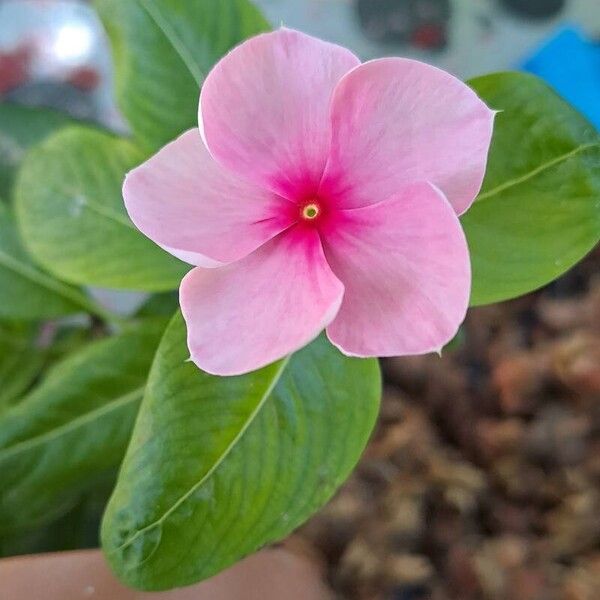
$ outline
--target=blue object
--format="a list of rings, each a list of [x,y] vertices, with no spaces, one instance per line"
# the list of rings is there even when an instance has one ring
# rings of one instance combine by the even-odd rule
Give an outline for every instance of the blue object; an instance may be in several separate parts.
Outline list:
[[[555,33],[547,42],[522,64],[521,68],[542,78],[554,88],[560,95],[583,113],[600,130],[600,44],[589,41],[581,30],[574,26],[566,26]]]

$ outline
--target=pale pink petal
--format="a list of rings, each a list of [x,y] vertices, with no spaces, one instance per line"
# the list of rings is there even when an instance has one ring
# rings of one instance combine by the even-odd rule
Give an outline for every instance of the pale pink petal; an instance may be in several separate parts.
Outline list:
[[[344,299],[338,315],[327,330],[330,340],[346,354],[360,356],[393,356],[421,354],[439,350],[455,335],[466,314],[470,291],[470,264],[467,244],[458,219],[451,206],[438,189],[427,183],[417,183],[406,187],[389,200],[362,208],[341,211],[323,231],[325,254],[332,269],[345,286]]]
[[[333,133],[330,157],[322,185],[322,194],[337,198],[338,204],[347,208],[364,206],[386,199],[407,183],[424,180],[431,182],[441,189],[459,215],[468,209],[481,188],[492,134],[494,114],[468,86],[444,71],[417,61],[398,58],[386,58],[365,63],[352,71],[341,80],[334,93],[331,116]]]
[[[242,258],[291,225],[289,201],[243,180],[218,164],[207,151],[198,130],[194,128],[163,148],[154,156],[128,174],[123,187],[123,193],[127,210],[134,224],[147,236],[160,246],[186,262],[207,267],[212,267]]]
[[[251,38],[224,57],[207,76],[201,92],[199,119],[207,146],[215,158],[228,168],[287,197],[294,198],[300,193],[316,192],[327,160],[330,138],[329,108],[332,92],[341,77],[360,62],[350,51],[295,31],[283,29]]]
[[[199,266],[205,268],[216,268],[229,263],[220,262],[198,253],[175,249],[163,244],[157,244],[166,251],[182,261],[195,266]]]
[[[325,259],[317,230],[296,226],[272,240],[241,261],[216,269],[194,268],[183,280],[180,291],[180,303],[187,326],[189,347],[192,359],[202,370],[218,375],[235,375],[258,369],[302,347],[314,338],[333,319],[339,308],[343,294],[343,286],[332,272]]]

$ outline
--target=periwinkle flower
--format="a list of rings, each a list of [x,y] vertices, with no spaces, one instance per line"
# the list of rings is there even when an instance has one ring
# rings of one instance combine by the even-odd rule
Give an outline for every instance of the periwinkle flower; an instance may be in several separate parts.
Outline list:
[[[193,361],[203,370],[223,376],[252,371],[299,349],[325,329],[330,340],[345,354],[364,357],[422,354],[438,350],[453,337],[465,316],[470,292],[471,274],[468,248],[458,217],[470,207],[482,184],[495,115],[468,86],[443,71],[411,59],[388,58],[362,63],[348,50],[285,28],[250,39],[225,56],[206,77],[200,97],[199,128],[186,132],[128,175],[123,189],[127,209],[135,225],[152,240],[176,256],[196,266],[181,283],[180,302],[188,330],[188,344]]]

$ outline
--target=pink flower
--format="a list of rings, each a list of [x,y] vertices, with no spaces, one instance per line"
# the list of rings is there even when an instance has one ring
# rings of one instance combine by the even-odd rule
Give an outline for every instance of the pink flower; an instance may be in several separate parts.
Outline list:
[[[439,69],[412,60],[389,58],[362,63],[348,50],[285,28],[250,39],[223,58],[207,76],[200,97],[199,128],[186,132],[128,175],[124,185],[124,197],[131,219],[142,232],[172,254],[196,266],[181,283],[180,302],[188,330],[188,343],[193,361],[203,370],[220,375],[240,374],[264,366],[304,346],[326,328],[329,339],[346,355],[363,357],[419,354],[437,351],[454,336],[465,315],[470,292],[470,263],[467,244],[457,216],[469,208],[482,184],[495,114],[465,84]]]

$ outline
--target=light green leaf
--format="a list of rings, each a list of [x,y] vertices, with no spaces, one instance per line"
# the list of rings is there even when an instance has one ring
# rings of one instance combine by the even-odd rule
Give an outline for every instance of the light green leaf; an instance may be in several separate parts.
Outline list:
[[[461,219],[470,245],[473,269],[473,285],[471,303],[475,305],[491,303],[522,295],[550,282],[568,270],[590,251],[600,240],[600,137],[592,125],[535,76],[517,73],[499,73],[478,78],[468,82],[488,105],[503,112],[497,115],[493,142],[483,189],[473,206]]]
[[[380,395],[380,377],[377,360],[348,359],[331,346],[324,336],[289,358],[252,373],[236,377],[215,377],[204,373],[188,360],[184,323],[179,313],[167,330],[158,351],[134,433],[116,487],[105,516],[101,535],[105,552],[114,570],[125,582],[137,588],[155,590],[185,585],[211,576],[264,545],[284,537],[320,508],[343,482],[357,462],[376,420]]]
[[[33,108],[7,103],[0,103],[0,197],[9,198],[15,172],[23,158],[27,149],[36,144],[58,129],[74,121],[65,114],[45,108]]]
[[[51,521],[71,506],[74,497],[104,472],[119,465],[125,449],[143,392],[151,362],[165,325],[162,320],[146,322],[117,336],[94,343],[53,367],[43,382],[18,404],[0,416],[0,535],[14,530],[31,529]]]
[[[126,214],[122,197],[122,182],[127,171],[141,162],[143,155],[130,142],[90,128],[74,126],[61,131],[33,149],[23,163],[15,188],[15,196],[18,222],[24,242],[35,260],[57,276],[74,283],[121,289],[160,291],[176,288],[189,267],[171,256],[142,235],[133,225]]]
[[[37,268],[23,247],[11,211],[4,205],[0,203],[0,318],[31,320],[56,317],[88,310],[90,301],[82,292],[73,287],[55,279]]]
[[[118,103],[140,143],[153,150],[163,145],[187,129],[198,126],[197,110],[200,85],[213,64],[229,50],[247,38],[270,28],[263,16],[248,0],[151,0],[96,0],[95,4],[111,38],[116,66],[116,89]]]

